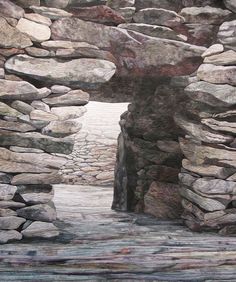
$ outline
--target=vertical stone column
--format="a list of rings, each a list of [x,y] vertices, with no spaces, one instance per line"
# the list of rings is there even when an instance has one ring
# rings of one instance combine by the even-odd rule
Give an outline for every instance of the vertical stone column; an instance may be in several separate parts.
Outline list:
[[[183,198],[182,203],[185,210],[182,217],[187,225],[193,230],[220,230],[221,234],[230,233],[235,233],[236,215],[236,148],[235,143],[236,125],[235,121],[236,111],[236,43],[235,39],[236,33],[236,20],[224,22],[220,27],[217,37],[217,44],[212,45],[203,55],[204,62],[199,68],[197,72],[197,81],[186,87],[185,91],[189,98],[189,102],[186,111],[186,115],[177,115],[175,119],[178,125],[185,130],[186,136],[180,139],[180,145],[185,158],[182,163],[182,171],[179,176],[181,185],[180,192]]]

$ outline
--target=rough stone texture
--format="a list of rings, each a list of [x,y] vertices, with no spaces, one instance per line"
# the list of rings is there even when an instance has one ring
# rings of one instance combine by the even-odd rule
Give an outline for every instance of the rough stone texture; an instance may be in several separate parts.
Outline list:
[[[236,50],[236,30],[235,28],[236,24],[236,20],[232,20],[234,21],[225,22],[220,26],[218,34],[218,38],[219,42],[223,44],[226,48],[230,48],[231,49]]]
[[[110,62],[102,60],[90,59],[77,59],[69,61],[61,62],[54,59],[45,59],[35,58],[25,55],[20,55],[9,59],[5,65],[6,69],[11,72],[18,74],[26,75],[35,79],[42,81],[47,81],[53,84],[58,83],[62,83],[67,86],[81,87],[86,88],[93,88],[109,80],[115,74],[116,68],[114,64]]]
[[[55,40],[70,40],[87,42],[91,44],[94,44],[101,48],[108,49],[114,55],[118,62],[118,71],[123,75],[151,76],[160,75],[165,75],[169,76],[176,75],[187,74],[195,71],[200,62],[199,58],[206,48],[194,46],[180,42],[173,41],[165,39],[160,39],[154,38],[133,32],[113,27],[104,26],[83,21],[76,18],[65,18],[54,22],[52,26],[52,38]]]
[[[0,17],[0,47],[7,48],[23,48],[28,47],[32,45],[32,43],[29,37],[26,35],[22,33],[17,29],[8,24],[8,23],[5,18]]]
[[[50,238],[57,237],[59,234],[58,228],[53,225],[52,223],[48,223],[37,221],[35,222],[34,222],[28,227],[24,230],[23,229],[22,233],[25,238],[38,238],[36,237],[45,238]]]
[[[23,9],[12,2],[8,0],[1,0],[0,3],[0,13],[4,15],[5,16],[14,18],[19,19],[23,17],[24,15],[24,11]]]
[[[234,0],[225,0],[223,1],[225,5],[228,9],[234,11],[232,12],[236,13],[236,4]]]
[[[144,212],[153,215],[159,219],[164,218],[179,218],[183,210],[182,210],[180,202],[181,202],[181,198],[178,191],[178,185],[158,182],[153,182],[150,187],[144,198]]]

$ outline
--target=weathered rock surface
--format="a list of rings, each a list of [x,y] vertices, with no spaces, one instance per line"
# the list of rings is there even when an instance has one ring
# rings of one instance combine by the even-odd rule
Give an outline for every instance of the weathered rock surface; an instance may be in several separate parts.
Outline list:
[[[0,114],[1,116],[14,117],[19,117],[23,114],[18,111],[8,106],[7,104],[0,102]]]
[[[8,131],[0,130],[0,145],[3,146],[10,146],[8,145],[18,146],[29,147],[43,150],[50,153],[61,153],[68,154],[72,152],[73,145],[73,141],[69,138],[65,139],[58,139],[53,137],[45,136],[39,133],[34,132],[30,133],[17,133]]]
[[[59,231],[58,228],[51,223],[48,223],[37,221],[35,222],[34,222],[28,227],[24,230],[23,229],[22,233],[25,238],[33,238],[37,237],[44,238],[51,238],[55,237],[59,235]]]
[[[90,59],[77,59],[69,61],[60,62],[54,59],[45,59],[35,58],[25,55],[20,55],[12,58],[7,61],[5,66],[8,71],[18,74],[26,75],[35,79],[42,81],[47,81],[54,84],[57,83],[62,83],[67,86],[79,86],[87,88],[93,88],[104,82],[109,81],[114,74],[116,70],[116,68],[114,64],[110,62],[102,60]]]
[[[57,173],[44,173],[38,174],[22,173],[24,174],[19,174],[14,176],[11,181],[12,184],[15,185],[35,184],[39,185],[40,184],[60,184],[62,181],[62,176]]]
[[[65,17],[71,17],[72,15],[72,14],[61,9],[56,8],[46,7],[30,6],[30,7],[34,12],[46,17],[47,17],[54,20],[57,19]]]
[[[27,13],[29,14],[25,14],[24,17],[25,18],[31,21],[35,21],[34,22],[48,26],[49,26],[53,23],[52,22],[48,17],[45,17],[41,15],[33,13]]]
[[[18,216],[20,216],[24,218],[37,221],[50,222],[56,220],[56,213],[55,208],[47,204],[38,204],[40,205],[36,205],[23,208],[22,209],[18,209],[17,212]]]
[[[14,216],[10,216],[8,217],[0,217],[0,229],[3,230],[13,230],[19,228],[21,224],[22,225],[25,221],[26,223],[26,219],[19,217]]]
[[[7,48],[23,48],[28,47],[32,45],[32,43],[29,37],[7,23],[6,19],[0,17],[0,47]]]
[[[24,15],[24,9],[23,9],[15,4],[11,1],[7,0],[1,0],[0,3],[0,13],[6,16],[18,19],[22,18]]]
[[[21,240],[22,238],[22,234],[14,230],[11,230],[7,231],[0,231],[0,243],[3,244],[10,242],[8,241]]]
[[[55,137],[65,137],[76,133],[82,128],[82,124],[76,120],[67,120],[65,121],[54,121],[50,122],[50,124],[43,128],[42,132],[43,134]]]
[[[197,72],[197,75],[199,79],[212,83],[219,84],[225,84],[236,85],[236,66],[216,66],[212,64],[204,64],[200,66]]]
[[[81,90],[72,90],[66,94],[50,98],[50,97],[42,100],[47,104],[51,106],[82,106],[87,104],[89,100],[89,96],[90,97],[88,93]]]
[[[179,218],[182,212],[181,201],[181,199],[178,190],[178,185],[174,184],[158,182],[153,182],[150,187],[144,198],[144,212],[150,214],[151,214],[160,219],[161,218]]]
[[[224,46],[221,44],[214,44],[208,48],[202,55],[203,58],[214,55],[222,53],[224,50]]]
[[[224,52],[220,54],[213,55],[205,58],[204,61],[204,63],[209,64],[219,65],[223,66],[232,65],[236,65],[236,52],[232,50],[231,50]]]
[[[18,122],[12,122],[8,121],[0,120],[0,129],[3,129],[12,131],[21,132],[25,132],[34,131],[35,129],[36,128],[30,125]]]
[[[142,23],[158,25],[170,26],[171,27],[184,22],[184,18],[179,15],[173,11],[163,9],[151,8],[147,8],[139,11],[135,14],[133,18],[136,23]]]
[[[225,47],[232,49],[236,51],[236,20],[232,20],[234,21],[225,22],[220,26],[219,31],[217,36],[220,43],[224,44]]]
[[[0,200],[7,200],[5,201],[11,200],[14,196],[17,189],[17,187],[15,186],[10,185],[6,184],[0,184]]]
[[[50,93],[49,91],[48,95],[45,91],[45,95],[42,95],[36,87],[29,83],[25,81],[12,81],[8,80],[0,79],[0,97],[1,99],[14,100],[20,99],[21,100],[34,100],[41,99],[47,97]]]
[[[236,104],[236,87],[230,86],[232,85],[222,84],[223,85],[209,83],[209,82],[200,81],[191,84],[185,88],[185,91],[188,96],[192,99],[196,101],[202,102],[212,106],[220,106],[229,107],[235,104]]]
[[[180,15],[184,17],[186,23],[192,23],[211,24],[220,24],[228,19],[230,15],[233,15],[230,11],[212,7],[208,6],[204,6],[206,7],[190,7],[182,9],[180,13]]]
[[[174,1],[174,2],[170,0],[135,0],[135,6],[136,6],[138,10],[148,8],[161,8],[169,10],[173,10],[179,12],[182,7],[182,1],[180,0]]]
[[[16,27],[18,30],[25,34],[27,34],[32,41],[41,42],[48,40],[51,36],[51,31],[49,27],[45,25],[23,18],[21,18],[18,23]]]
[[[235,13],[236,13],[236,4],[234,0],[225,0],[223,1],[224,3],[227,8]]]
[[[52,38],[55,40],[69,40],[87,42],[108,50],[115,56],[118,61],[118,67],[121,74],[132,75],[136,74],[137,76],[144,75],[152,76],[159,75],[165,75],[167,76],[189,74],[195,71],[200,62],[200,57],[206,48],[190,45],[185,43],[164,39],[158,39],[147,36],[131,31],[127,32],[126,30],[113,27],[104,26],[83,21],[76,18],[66,18],[55,21],[51,27],[52,31]],[[114,44],[116,41],[116,48]]]
[[[59,120],[77,119],[78,118],[82,116],[86,112],[86,108],[85,107],[81,107],[72,106],[68,107],[55,107],[51,108],[51,112],[56,115],[58,116]]]

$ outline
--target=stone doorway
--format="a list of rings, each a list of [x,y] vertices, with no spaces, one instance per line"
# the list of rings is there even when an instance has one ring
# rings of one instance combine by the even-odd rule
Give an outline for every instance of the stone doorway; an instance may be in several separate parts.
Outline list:
[[[117,139],[120,132],[120,128],[119,123],[120,119],[120,115],[124,113],[127,109],[128,103],[111,103],[91,101],[85,106],[86,111],[79,121],[82,125],[81,130],[76,134],[73,152],[68,157],[68,161],[61,169],[61,173],[63,177],[62,183],[72,184],[91,185],[106,185],[113,186],[114,182],[114,171],[116,159],[117,147]]]

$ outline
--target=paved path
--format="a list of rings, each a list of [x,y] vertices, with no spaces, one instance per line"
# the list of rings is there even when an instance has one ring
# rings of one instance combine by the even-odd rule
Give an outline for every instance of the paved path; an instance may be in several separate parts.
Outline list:
[[[83,117],[79,119],[83,126],[81,131],[76,136],[74,150],[70,157],[71,159],[62,170],[66,183],[98,185],[108,184],[112,185],[114,178],[114,170],[117,145],[117,138],[120,131],[119,122],[121,114],[127,110],[127,103],[112,103],[91,102],[86,106],[87,111]]]
[[[58,185],[55,189],[55,201],[58,212],[57,226],[61,228],[62,232],[58,239],[50,241],[23,241],[16,244],[9,244],[0,246],[0,282],[16,281],[20,282],[61,281],[122,281],[126,282],[133,281],[194,281],[198,282],[209,281],[236,281],[236,237],[222,237],[212,234],[199,234],[190,232],[177,221],[159,221],[148,216],[131,214],[119,213],[110,210],[112,198],[112,187],[99,187]]]

